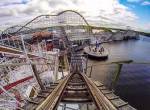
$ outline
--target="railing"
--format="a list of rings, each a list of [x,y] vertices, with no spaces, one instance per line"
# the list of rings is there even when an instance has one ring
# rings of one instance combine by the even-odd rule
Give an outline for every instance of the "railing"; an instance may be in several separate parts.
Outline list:
[[[8,98],[14,101],[15,104],[21,106],[24,102],[19,102],[21,101],[17,99],[16,96],[14,98],[14,89],[18,91],[21,96],[21,100],[24,100],[28,97],[23,95],[27,94],[25,93],[29,85],[33,85],[40,89],[42,89],[42,85],[44,87],[46,86],[55,80],[53,77],[55,77],[58,71],[58,69],[56,72],[56,66],[58,66],[57,62],[56,57],[58,57],[58,51],[57,53],[50,54],[52,53],[47,53],[45,58],[38,58],[38,57],[26,59],[27,58],[8,58],[8,60],[0,63],[0,82],[1,86],[0,91],[0,95],[1,99],[8,97],[4,103],[2,104],[1,102],[0,107],[0,109],[6,106],[9,108],[6,103],[8,103],[11,101],[7,100]],[[15,105],[11,105],[10,103],[10,107],[12,106],[12,108],[14,107],[18,108]],[[30,63],[29,61],[30,59]],[[45,79],[46,78],[48,79]],[[38,92],[38,89],[37,90]]]
[[[9,100],[0,100],[0,109],[4,110],[17,109],[21,110],[23,108],[18,107],[17,104],[18,106],[17,101],[11,99]]]
[[[19,50],[23,50],[21,42],[21,40],[20,36],[13,36],[9,34],[5,35],[7,34],[3,35],[1,35],[0,38],[0,45],[10,47],[8,48],[13,48]]]
[[[18,36],[14,36],[9,34],[1,34],[0,37],[0,46],[5,46],[2,48],[8,48],[15,49],[21,52],[31,53],[32,54],[36,54],[37,56],[41,56],[39,55],[41,50],[42,51],[45,49],[41,48],[39,50],[39,47],[41,47],[40,43],[38,47],[38,45],[32,45],[26,42],[23,37],[22,35]]]

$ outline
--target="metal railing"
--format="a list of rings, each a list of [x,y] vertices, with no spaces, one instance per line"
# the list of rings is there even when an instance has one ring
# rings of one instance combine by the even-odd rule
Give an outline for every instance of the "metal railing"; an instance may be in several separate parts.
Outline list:
[[[10,48],[18,50],[24,52],[30,53],[34,53],[38,55],[39,55],[40,52],[37,45],[35,45],[35,46],[30,44],[25,41],[22,35],[16,36],[14,36],[10,34],[1,34],[0,37],[0,46],[5,46],[5,48]],[[41,47],[42,50],[40,51],[44,51],[43,50]]]
[[[53,55],[52,55],[49,53],[47,57],[43,58],[38,58],[38,57],[26,59],[27,58],[8,58],[8,60],[0,63],[0,78],[1,76],[0,82],[1,86],[0,91],[0,96],[8,97],[11,99],[15,100],[15,103],[20,105],[22,104],[18,101],[16,101],[16,99],[12,93],[12,92],[14,88],[21,92],[21,94],[24,94],[27,88],[22,91],[22,90],[25,86],[29,87],[28,86],[33,84],[37,86],[38,88],[42,88],[41,85],[41,83],[43,87],[48,86],[45,84],[48,84],[54,80],[55,79],[49,77],[52,76],[54,77],[56,73],[54,72],[59,72],[54,70],[58,68],[55,68],[56,65],[59,65],[55,63],[56,59],[54,58],[59,56],[55,54]],[[44,81],[45,76],[43,75],[48,75],[49,81],[49,83]],[[8,104],[4,103],[0,108],[2,108],[6,106]],[[25,97],[24,96],[20,97],[24,100]],[[7,103],[9,103],[9,100],[7,100]],[[51,56],[52,58],[50,58],[50,54]],[[27,61],[30,60],[30,62]],[[4,81],[7,80],[7,82]],[[40,79],[40,84],[39,82]],[[48,81],[47,79],[46,81]],[[4,102],[6,102],[5,100]],[[51,59],[48,59],[49,58]],[[47,73],[44,73],[45,72]],[[37,75],[39,76],[36,76]]]

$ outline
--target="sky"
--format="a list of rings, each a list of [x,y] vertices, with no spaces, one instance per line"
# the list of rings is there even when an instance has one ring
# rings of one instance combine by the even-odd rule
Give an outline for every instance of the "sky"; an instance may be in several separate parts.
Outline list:
[[[0,0],[0,29],[2,30],[13,25],[21,24],[22,25],[28,21],[39,15],[44,14],[52,14],[57,13],[61,11],[70,9],[73,10],[80,12],[88,21],[91,25],[107,27],[122,28],[126,29],[128,27],[135,30],[141,31],[150,32],[150,0]]]

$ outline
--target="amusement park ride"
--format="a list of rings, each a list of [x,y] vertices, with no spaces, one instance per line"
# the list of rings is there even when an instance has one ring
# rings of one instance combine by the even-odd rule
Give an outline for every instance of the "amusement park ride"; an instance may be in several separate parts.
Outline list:
[[[94,36],[92,32],[92,28],[81,14],[75,11],[70,10],[66,10],[55,15],[41,15],[35,18],[22,26],[13,26],[1,32],[0,39],[0,94],[0,109],[4,110],[21,109],[30,110],[34,109],[41,110],[99,110],[135,110],[135,109],[115,95],[112,91],[107,89],[103,84],[88,77],[87,66],[87,54],[82,54],[80,50],[87,46],[88,49],[91,40]],[[108,52],[104,53],[101,53],[100,56],[105,55],[108,57]]]

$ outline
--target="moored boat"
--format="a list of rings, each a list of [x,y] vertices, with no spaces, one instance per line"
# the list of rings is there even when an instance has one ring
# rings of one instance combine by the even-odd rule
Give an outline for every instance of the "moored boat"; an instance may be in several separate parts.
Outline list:
[[[84,48],[84,53],[88,55],[89,58],[100,60],[106,60],[108,58],[108,54],[109,54],[108,50],[101,46],[101,47],[92,46],[88,46]]]

